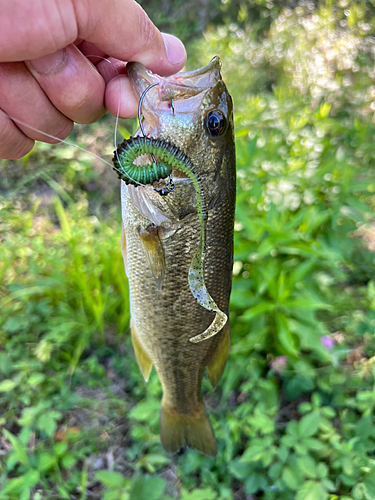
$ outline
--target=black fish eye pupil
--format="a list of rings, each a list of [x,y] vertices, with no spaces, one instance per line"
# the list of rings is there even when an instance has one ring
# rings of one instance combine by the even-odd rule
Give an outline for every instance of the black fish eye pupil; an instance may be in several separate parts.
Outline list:
[[[206,123],[207,129],[209,133],[213,136],[215,136],[219,135],[224,131],[225,125],[225,119],[221,111],[215,110],[217,111],[211,111],[207,114]]]

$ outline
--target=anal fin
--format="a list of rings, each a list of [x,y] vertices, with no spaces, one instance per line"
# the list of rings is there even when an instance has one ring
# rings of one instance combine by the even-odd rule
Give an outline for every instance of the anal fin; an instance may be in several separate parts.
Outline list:
[[[135,328],[131,321],[131,335],[133,346],[137,361],[143,376],[146,382],[148,382],[153,363],[152,361],[142,346],[137,336]]]
[[[221,378],[224,371],[230,347],[230,342],[231,338],[230,333],[230,325],[229,320],[223,328],[220,341],[216,348],[214,355],[211,361],[206,365],[207,372],[213,389],[215,389]]]

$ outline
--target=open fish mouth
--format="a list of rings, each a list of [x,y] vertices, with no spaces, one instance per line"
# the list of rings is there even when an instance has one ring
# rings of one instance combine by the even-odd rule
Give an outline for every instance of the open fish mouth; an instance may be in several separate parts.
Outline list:
[[[159,84],[149,90],[144,97],[142,105],[143,125],[146,135],[151,136],[158,137],[158,124],[161,113],[172,113],[185,115],[189,122],[193,122],[199,118],[201,111],[201,106],[204,96],[208,90],[216,85],[221,79],[220,69],[221,65],[220,59],[216,56],[205,66],[196,70],[180,73],[166,77],[162,77],[149,71],[142,65],[136,62],[128,63],[127,68],[127,72],[134,93],[139,100],[144,91],[152,84]]]

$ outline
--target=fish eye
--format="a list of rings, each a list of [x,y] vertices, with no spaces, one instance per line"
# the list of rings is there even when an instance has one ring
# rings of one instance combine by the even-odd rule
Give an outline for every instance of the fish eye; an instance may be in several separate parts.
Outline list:
[[[225,128],[226,121],[223,113],[219,110],[215,110],[208,112],[208,113],[206,117],[206,127],[211,136],[216,136],[222,134]]]

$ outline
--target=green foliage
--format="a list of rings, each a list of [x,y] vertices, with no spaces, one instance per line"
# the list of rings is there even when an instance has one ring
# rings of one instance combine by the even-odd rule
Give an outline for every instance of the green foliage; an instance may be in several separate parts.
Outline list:
[[[146,387],[133,357],[128,334],[129,313],[128,292],[120,249],[120,216],[116,176],[67,145],[52,149],[42,144],[22,162],[5,164],[1,180],[0,217],[0,500],[101,499],[244,500],[249,497],[271,500],[367,500],[375,498],[375,378],[374,191],[374,126],[375,94],[373,82],[374,2],[277,2],[230,0],[223,2],[205,2],[199,20],[196,15],[198,2],[158,3],[158,18],[167,25],[185,17],[179,29],[189,37],[211,23],[203,38],[190,44],[189,66],[194,67],[218,52],[235,105],[238,178],[233,289],[231,301],[232,346],[226,371],[218,389],[211,395],[207,379],[203,388],[219,446],[216,460],[191,451],[172,458],[161,449],[158,431],[161,385],[154,373]],[[89,129],[98,145],[112,134],[107,122]],[[88,136],[86,128],[75,139],[83,147]]]
[[[102,500],[169,500],[169,497],[164,496],[165,482],[162,478],[145,475],[136,477],[131,480],[126,478],[121,474],[117,472],[107,471],[100,471],[96,473],[97,478],[107,487]]]

